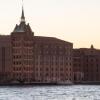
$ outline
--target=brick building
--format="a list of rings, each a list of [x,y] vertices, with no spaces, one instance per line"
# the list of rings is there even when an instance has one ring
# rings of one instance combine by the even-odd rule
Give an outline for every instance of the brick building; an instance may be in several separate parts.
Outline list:
[[[100,50],[94,48],[92,44],[91,47],[92,48],[86,48],[74,49],[73,52],[73,65],[74,77],[74,81],[76,82],[89,83],[93,82],[91,83],[100,83]]]
[[[24,11],[22,7],[22,13],[21,20],[19,25],[16,24],[16,25],[13,31],[10,35],[0,35],[0,83],[62,83],[60,84],[65,83],[67,82],[68,84],[74,81],[74,82],[85,83],[100,83],[100,51],[99,49],[95,49],[92,44],[91,48],[87,48],[73,49],[73,44],[69,42],[52,37],[34,36],[34,33],[31,28],[29,24],[26,24],[24,15]]]
[[[3,82],[9,82],[10,81],[12,76],[11,75],[12,67],[11,69],[12,65],[12,57],[11,52],[12,54],[11,47],[11,37],[9,36],[0,36],[0,80],[1,84]]]
[[[36,81],[51,82],[64,82],[68,80],[73,80],[72,63],[72,44],[58,39],[57,38],[41,37],[34,37],[34,41],[35,41],[34,45],[35,51],[35,79]]]
[[[53,37],[48,37],[34,36],[34,32],[32,32],[30,25],[25,23],[24,11],[22,7],[22,14],[20,24],[15,26],[15,27],[11,35],[7,36],[0,36],[0,82],[2,83],[7,82],[14,83],[18,82],[25,83],[31,83],[36,82],[45,83],[53,83],[53,82],[57,83],[68,82],[72,82],[73,80],[72,58],[72,54],[73,44],[69,42],[64,41]]]

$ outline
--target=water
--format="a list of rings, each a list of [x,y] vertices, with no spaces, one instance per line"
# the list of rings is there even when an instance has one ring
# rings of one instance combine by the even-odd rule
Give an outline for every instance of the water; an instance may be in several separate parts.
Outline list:
[[[90,85],[85,86],[79,85],[75,85],[71,86],[25,86],[27,87],[23,86],[17,87],[11,86],[13,87],[5,86],[1,86],[0,89],[0,100],[100,100],[100,86],[98,85],[99,86],[94,85],[88,86]]]

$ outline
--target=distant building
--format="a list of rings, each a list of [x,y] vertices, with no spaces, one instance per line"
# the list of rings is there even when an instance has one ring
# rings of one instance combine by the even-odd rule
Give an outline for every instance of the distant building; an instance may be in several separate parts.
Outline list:
[[[73,65],[74,77],[74,81],[76,82],[89,83],[93,82],[91,83],[100,83],[100,50],[94,48],[92,44],[91,47],[92,48],[86,48],[74,49],[73,52]]]
[[[33,82],[40,83],[53,83],[72,82],[73,80],[73,73],[72,64],[73,66],[72,59],[72,54],[73,44],[69,42],[64,41],[53,37],[49,37],[35,36],[34,35],[29,24],[26,24],[24,15],[24,11],[22,8],[22,14],[20,24],[15,26],[15,27],[11,35],[5,36],[0,36],[0,83],[15,83],[19,82],[24,83],[35,83]]]

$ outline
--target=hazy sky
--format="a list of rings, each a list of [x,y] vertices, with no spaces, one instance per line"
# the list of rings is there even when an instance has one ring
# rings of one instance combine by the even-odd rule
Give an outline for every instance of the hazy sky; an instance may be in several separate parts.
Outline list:
[[[100,0],[23,0],[24,2],[24,6],[26,21],[28,23],[30,23],[30,25],[35,33],[35,35],[45,36],[56,37],[62,39],[63,39],[66,41],[72,42],[74,43],[74,47],[80,47],[78,48],[85,47],[90,47],[91,44],[95,45],[93,46],[100,49]],[[0,34],[10,34],[13,30],[15,26],[15,24],[19,24],[20,19],[21,15],[22,1],[20,0],[0,0]]]

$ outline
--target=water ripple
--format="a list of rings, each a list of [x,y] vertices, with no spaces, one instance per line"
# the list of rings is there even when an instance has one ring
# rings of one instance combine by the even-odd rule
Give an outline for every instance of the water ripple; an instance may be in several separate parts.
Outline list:
[[[36,86],[28,87],[0,87],[0,100],[100,100],[100,86],[97,86],[93,85],[95,86],[83,85],[85,86],[79,85],[74,85],[72,86],[38,86],[34,87]]]

